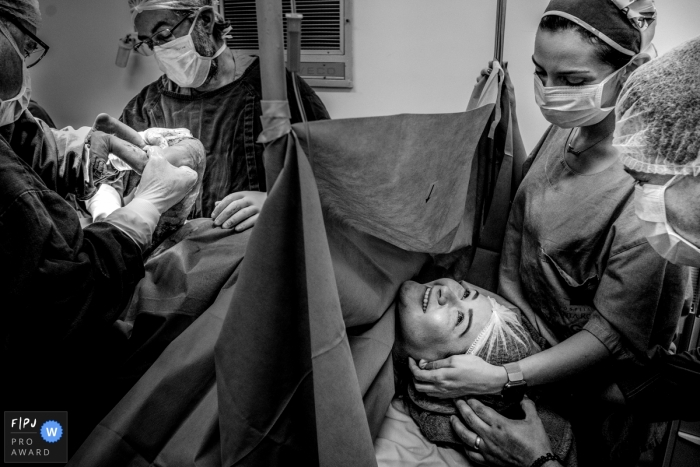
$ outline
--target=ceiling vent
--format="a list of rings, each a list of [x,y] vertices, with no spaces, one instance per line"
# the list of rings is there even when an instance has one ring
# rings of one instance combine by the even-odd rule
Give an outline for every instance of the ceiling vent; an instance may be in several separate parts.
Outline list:
[[[295,0],[296,12],[303,15],[301,41],[301,70],[299,74],[313,87],[352,87],[351,75],[352,65],[351,57],[350,24],[351,0]],[[222,14],[232,25],[231,37],[227,41],[228,47],[253,55],[259,55],[258,35],[255,0],[223,0],[220,7]],[[290,0],[282,0],[283,14],[291,12]],[[283,19],[285,38],[286,49],[286,20]]]

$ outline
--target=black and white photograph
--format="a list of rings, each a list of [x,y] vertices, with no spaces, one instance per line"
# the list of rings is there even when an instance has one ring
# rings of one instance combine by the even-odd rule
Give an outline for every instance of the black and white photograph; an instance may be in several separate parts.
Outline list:
[[[0,0],[0,292],[3,323],[2,379],[4,464],[84,467],[698,467],[700,449],[700,0]]]

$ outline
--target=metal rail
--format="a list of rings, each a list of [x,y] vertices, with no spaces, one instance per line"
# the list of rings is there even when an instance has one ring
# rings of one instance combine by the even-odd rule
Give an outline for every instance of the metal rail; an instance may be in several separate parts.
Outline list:
[[[501,63],[502,63],[504,42],[507,0],[498,0],[497,5],[496,23],[495,38],[494,59]]]

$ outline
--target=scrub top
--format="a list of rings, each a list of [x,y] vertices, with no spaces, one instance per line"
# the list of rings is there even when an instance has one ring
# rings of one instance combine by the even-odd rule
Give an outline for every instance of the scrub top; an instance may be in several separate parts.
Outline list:
[[[688,269],[671,264],[655,253],[642,234],[633,203],[634,181],[617,161],[600,173],[589,175],[577,174],[565,161],[565,146],[571,131],[552,126],[524,166],[530,167],[515,197],[507,228],[499,277],[499,294],[520,308],[527,319],[552,346],[582,330],[590,332],[605,345],[617,361],[640,358],[644,361],[648,351],[657,347],[669,349],[684,302],[688,276]]]
[[[258,58],[235,52],[236,69],[233,82],[212,91],[198,92],[189,88],[179,88],[164,75],[146,87],[126,105],[120,119],[135,130],[142,131],[150,127],[175,128],[187,128],[205,147],[207,154],[201,197],[193,209],[190,217],[210,217],[216,202],[236,191],[266,191],[262,144],[257,143],[257,138],[262,130],[260,102],[262,98],[260,67]],[[320,99],[308,84],[299,78],[299,91],[307,119],[311,121],[330,118]],[[301,121],[301,115],[297,107],[294,90],[291,84],[291,75],[287,74],[287,93],[290,106],[292,124]],[[137,184],[140,176],[129,172],[123,194],[128,194]]]

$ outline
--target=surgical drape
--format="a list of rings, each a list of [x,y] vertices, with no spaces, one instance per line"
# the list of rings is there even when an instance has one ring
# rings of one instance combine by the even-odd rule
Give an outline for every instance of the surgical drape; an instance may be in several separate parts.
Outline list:
[[[449,115],[406,115],[308,123],[295,125],[292,132],[272,142],[266,150],[283,150],[284,167],[254,228],[234,287],[222,289],[214,303],[166,349],[162,356],[96,430],[73,461],[74,465],[161,464],[167,459],[213,465],[269,465],[299,462],[306,465],[365,465],[375,463],[372,443],[394,392],[391,355],[394,333],[393,298],[401,283],[417,274],[428,258],[428,253],[448,253],[473,244],[478,209],[484,212],[488,195],[475,199],[476,186],[493,188],[501,162],[476,150],[478,145],[500,121],[493,112],[505,80],[505,72],[497,70],[485,90],[478,86],[473,110]],[[139,438],[147,435],[142,420],[162,420],[164,425],[145,447]],[[180,373],[182,386],[158,385]],[[494,174],[491,179],[478,180],[478,174]],[[216,380],[216,394],[212,393],[212,377]],[[187,366],[192,375],[181,373]],[[214,347],[211,336],[219,336]]]

